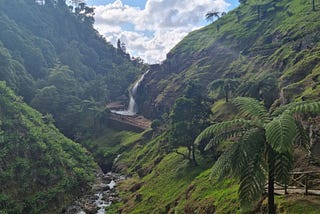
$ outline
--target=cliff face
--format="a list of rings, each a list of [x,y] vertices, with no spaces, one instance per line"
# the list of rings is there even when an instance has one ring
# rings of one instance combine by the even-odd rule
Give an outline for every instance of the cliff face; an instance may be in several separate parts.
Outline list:
[[[278,1],[269,0],[258,3],[254,1],[248,1],[211,24],[201,29],[191,33],[172,50],[168,53],[167,58],[161,65],[148,74],[142,88],[145,93],[141,97],[144,114],[149,117],[158,117],[172,106],[175,99],[179,97],[188,81],[198,79],[205,89],[212,80],[223,78],[237,79],[240,83],[237,92],[241,91],[242,95],[253,96],[249,89],[254,83],[262,82],[256,90],[260,92],[259,99],[273,103],[274,99],[269,100],[268,95],[262,91],[263,80],[273,76],[276,81],[275,85],[278,89],[273,96],[278,99],[275,103],[287,103],[294,100],[313,99],[318,97],[320,90],[318,85],[319,79],[320,24],[318,20],[318,7],[314,12],[310,1],[290,0]]]

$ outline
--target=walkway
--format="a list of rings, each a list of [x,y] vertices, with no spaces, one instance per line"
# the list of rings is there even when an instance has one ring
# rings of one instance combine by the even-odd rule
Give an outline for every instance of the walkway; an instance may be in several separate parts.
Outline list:
[[[147,119],[142,116],[138,115],[131,116],[123,115],[112,113],[111,113],[109,117],[110,120],[112,120],[129,125],[135,127],[136,127],[143,130],[149,129],[151,126],[151,121]]]

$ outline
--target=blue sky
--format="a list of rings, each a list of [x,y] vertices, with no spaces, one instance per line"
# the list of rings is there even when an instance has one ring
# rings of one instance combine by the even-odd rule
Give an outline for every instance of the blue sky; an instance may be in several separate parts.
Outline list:
[[[208,24],[205,20],[205,13],[211,10],[222,12],[230,11],[238,5],[238,0],[86,0],[87,6],[95,6],[95,27],[111,44],[115,45],[117,40],[119,39],[126,44],[127,50],[132,56],[140,57],[149,63],[159,63],[165,59],[167,53],[190,32]]]

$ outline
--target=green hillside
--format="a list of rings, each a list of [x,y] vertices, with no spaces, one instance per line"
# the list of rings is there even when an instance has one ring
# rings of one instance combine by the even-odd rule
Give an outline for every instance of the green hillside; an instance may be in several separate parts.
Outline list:
[[[197,130],[188,129],[196,121],[201,126],[207,122],[215,123],[235,118],[237,113],[235,106],[231,102],[236,96],[249,96],[257,99],[272,111],[281,105],[297,101],[312,100],[319,100],[319,75],[320,69],[319,52],[320,48],[319,31],[320,27],[319,16],[320,5],[316,4],[316,11],[312,10],[312,1],[299,0],[267,1],[242,1],[240,6],[207,26],[189,34],[167,54],[167,59],[160,65],[152,65],[139,90],[139,103],[142,114],[153,119],[158,118],[162,126],[153,130],[154,138],[137,141],[133,149],[125,150],[117,166],[132,177],[120,185],[125,199],[124,203],[114,205],[114,209],[129,213],[241,213],[238,191],[238,181],[229,176],[220,181],[210,178],[210,169],[219,155],[231,146],[229,141],[217,147],[204,153],[202,145],[198,145],[195,156],[198,162],[198,167],[189,160],[192,149],[192,139],[195,139]],[[277,212],[284,213],[316,213],[320,205],[318,196],[312,196],[290,195],[276,197]],[[195,121],[195,108],[188,109],[187,105],[198,102],[198,111],[205,116],[205,110],[201,109],[197,97],[202,105],[211,105],[211,114],[206,122],[202,117]],[[302,171],[311,166],[303,152],[295,155],[295,166]],[[254,213],[267,213],[267,201],[262,199],[255,209]],[[201,89],[190,90],[197,96],[192,97],[188,91],[190,84],[199,84]],[[318,152],[312,155],[315,159],[313,168],[319,166]],[[313,128],[318,133],[319,127],[315,121]],[[184,115],[183,119],[176,121],[176,115]],[[319,138],[315,137],[314,141],[318,142]]]
[[[69,138],[81,143],[86,138],[98,136],[103,127],[108,126],[107,119],[109,111],[105,107],[106,103],[128,93],[127,90],[130,85],[142,71],[143,64],[133,59],[122,50],[116,49],[103,38],[93,27],[94,20],[92,11],[87,13],[71,11],[63,0],[47,0],[45,5],[38,4],[33,0],[5,0],[0,2],[0,145],[0,213],[59,213],[77,197],[86,193],[95,179],[95,172],[99,166],[93,161],[93,155]],[[109,157],[108,161],[102,160],[100,162],[112,163],[114,157]]]
[[[141,104],[147,116],[158,117],[163,113],[168,111],[177,97],[181,95],[189,80],[198,79],[205,88],[212,80],[224,78],[236,79],[240,84],[235,95],[243,95],[255,97],[265,101],[267,105],[271,105],[276,98],[281,103],[288,103],[292,101],[318,98],[319,92],[319,33],[320,23],[317,21],[319,17],[319,5],[316,5],[316,11],[312,10],[311,1],[303,0],[285,1],[253,1],[249,0],[213,23],[196,31],[192,32],[167,54],[167,58],[162,66],[154,68],[147,77],[144,93],[140,99],[145,101]],[[272,88],[279,88],[267,94],[262,85],[258,83],[271,77],[275,79]],[[216,91],[212,91],[214,100],[224,97]],[[149,106],[156,106],[151,110]]]
[[[15,1],[5,0],[0,2],[0,80],[6,81],[9,86],[29,104],[43,113],[53,115],[57,127],[67,136],[76,139],[83,137],[88,131],[93,132],[97,127],[89,118],[94,116],[98,109],[103,109],[106,103],[122,95],[127,93],[127,89],[141,72],[141,65],[121,50],[117,50],[102,37],[93,27],[94,20],[91,13],[86,14],[80,13],[73,13],[63,0],[56,1],[50,0],[44,5],[39,5],[33,0],[19,0]]]
[[[98,168],[89,153],[79,145],[62,135],[52,123],[52,118],[44,116],[24,103],[21,97],[15,96],[12,91],[6,86],[4,82],[0,82],[0,172],[0,213],[56,213],[73,200],[78,195],[83,194],[89,187],[89,183],[94,181],[94,171]]]

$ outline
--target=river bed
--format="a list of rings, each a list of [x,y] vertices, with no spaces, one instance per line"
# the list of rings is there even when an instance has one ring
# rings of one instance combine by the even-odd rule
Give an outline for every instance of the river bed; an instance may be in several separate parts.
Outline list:
[[[115,188],[117,183],[118,182],[125,179],[125,176],[113,172],[105,173],[99,172],[95,175],[97,176],[97,181],[92,187],[91,191],[86,195],[73,202],[63,213],[66,214],[105,214],[105,208],[109,206],[114,202],[119,202],[120,200],[119,196]]]

